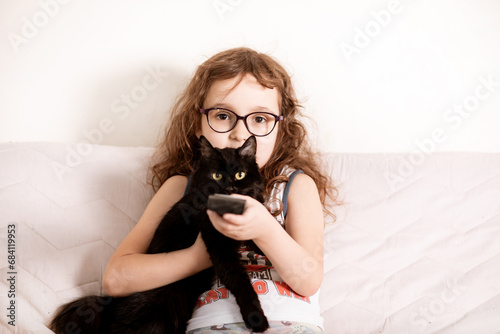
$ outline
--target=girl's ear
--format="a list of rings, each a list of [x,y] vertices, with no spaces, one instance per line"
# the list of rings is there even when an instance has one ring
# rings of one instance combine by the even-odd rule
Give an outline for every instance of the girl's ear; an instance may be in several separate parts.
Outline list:
[[[256,153],[256,147],[257,145],[255,136],[250,136],[245,142],[238,150],[240,155],[248,158],[255,157]]]
[[[205,157],[209,157],[214,153],[214,149],[210,142],[202,135],[199,139],[199,147],[201,155],[201,156]]]

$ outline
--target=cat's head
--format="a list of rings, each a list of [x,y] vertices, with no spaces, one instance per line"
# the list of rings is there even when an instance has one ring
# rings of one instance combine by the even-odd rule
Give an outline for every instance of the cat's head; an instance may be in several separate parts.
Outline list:
[[[200,156],[193,178],[194,187],[198,188],[205,196],[215,193],[229,194],[236,193],[251,196],[257,198],[262,193],[264,186],[256,160],[256,156],[257,144],[254,136],[249,137],[240,148],[223,148],[225,149],[214,148],[206,138],[201,135],[199,143]]]

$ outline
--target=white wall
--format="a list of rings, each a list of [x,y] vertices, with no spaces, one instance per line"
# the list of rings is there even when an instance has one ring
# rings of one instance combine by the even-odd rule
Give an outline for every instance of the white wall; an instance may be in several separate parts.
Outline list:
[[[428,150],[451,151],[500,151],[500,2],[496,0],[469,1],[463,0],[340,1],[186,0],[181,1],[69,0],[3,1],[0,7],[0,142],[21,141],[91,142],[110,145],[153,146],[170,105],[197,65],[216,52],[235,46],[249,46],[276,56],[293,76],[299,94],[316,124],[316,139],[320,148],[327,151],[376,152]]]

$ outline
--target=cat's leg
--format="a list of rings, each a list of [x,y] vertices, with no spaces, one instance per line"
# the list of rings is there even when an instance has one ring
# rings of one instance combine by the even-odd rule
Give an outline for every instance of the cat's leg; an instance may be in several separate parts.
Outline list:
[[[265,316],[259,301],[257,294],[254,289],[245,268],[241,263],[237,251],[239,242],[225,237],[221,235],[215,236],[212,233],[219,233],[214,230],[210,235],[206,240],[202,230],[202,234],[212,261],[216,274],[221,281],[234,296],[239,307],[244,321],[247,327],[252,329],[255,332],[264,332],[269,326],[268,320]]]
[[[147,253],[157,253],[168,252],[187,248],[194,244],[199,232],[198,225],[195,223],[198,217],[194,210],[196,210],[189,205],[184,203],[177,203],[163,218],[157,228],[148,248]]]

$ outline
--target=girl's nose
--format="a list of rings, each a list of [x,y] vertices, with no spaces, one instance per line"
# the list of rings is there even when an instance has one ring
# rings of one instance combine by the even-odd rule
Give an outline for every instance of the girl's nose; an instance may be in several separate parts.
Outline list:
[[[230,135],[231,139],[232,139],[243,142],[249,137],[251,136],[243,120],[238,120],[236,126],[231,131]]]

